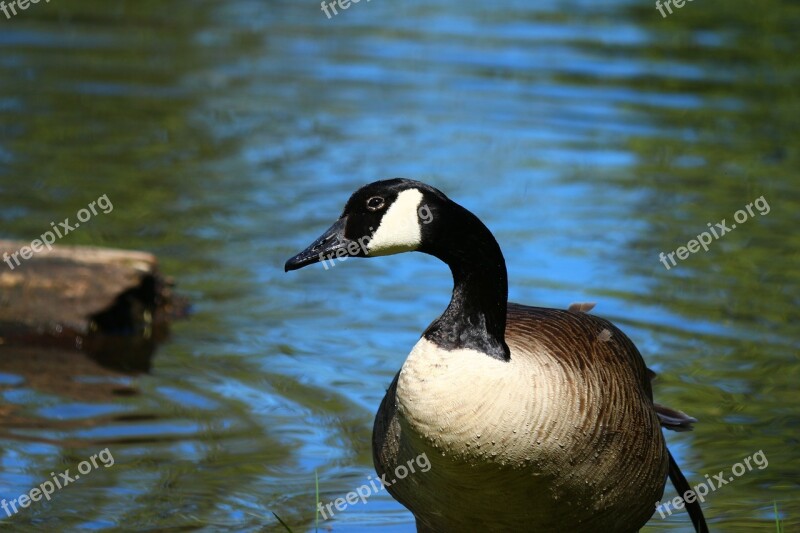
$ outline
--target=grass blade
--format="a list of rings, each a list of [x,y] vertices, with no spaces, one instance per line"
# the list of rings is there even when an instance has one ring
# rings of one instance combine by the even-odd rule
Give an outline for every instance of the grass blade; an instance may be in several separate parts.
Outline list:
[[[275,517],[280,523],[289,533],[293,533],[291,529],[276,513],[272,512],[272,513]]]

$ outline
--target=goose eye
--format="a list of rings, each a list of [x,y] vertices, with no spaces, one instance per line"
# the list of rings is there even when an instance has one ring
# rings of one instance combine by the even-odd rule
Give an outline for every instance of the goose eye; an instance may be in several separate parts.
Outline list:
[[[368,199],[367,204],[367,208],[372,211],[376,211],[383,207],[385,202],[383,198],[375,196],[377,197],[372,197]]]

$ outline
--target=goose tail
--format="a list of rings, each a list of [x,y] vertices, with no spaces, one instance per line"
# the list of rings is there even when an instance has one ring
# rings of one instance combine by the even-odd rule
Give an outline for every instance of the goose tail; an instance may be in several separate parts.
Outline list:
[[[686,492],[691,490],[690,486],[672,455],[668,449],[669,463],[669,477],[681,498]],[[708,528],[699,502],[695,499],[690,503],[685,501],[685,506],[697,533],[708,533]]]
[[[661,426],[667,429],[679,432],[692,431],[694,423],[698,422],[697,418],[692,417],[681,411],[659,404],[655,403],[654,407],[660,421]]]

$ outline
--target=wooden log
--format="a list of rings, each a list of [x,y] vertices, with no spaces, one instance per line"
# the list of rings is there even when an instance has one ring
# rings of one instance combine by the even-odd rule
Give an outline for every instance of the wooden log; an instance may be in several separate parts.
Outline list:
[[[49,345],[86,351],[103,364],[147,371],[156,340],[166,336],[169,319],[184,312],[186,304],[173,296],[170,281],[159,274],[156,257],[145,252],[108,249],[84,246],[59,246],[33,254],[26,260],[18,252],[30,243],[0,240],[0,325],[0,343],[7,345]],[[132,356],[133,347],[144,353]]]

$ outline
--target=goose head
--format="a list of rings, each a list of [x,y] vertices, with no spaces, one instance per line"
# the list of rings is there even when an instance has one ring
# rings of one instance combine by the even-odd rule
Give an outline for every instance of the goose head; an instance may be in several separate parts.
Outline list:
[[[413,251],[418,251],[437,257],[450,267],[454,282],[451,300],[445,312],[426,329],[424,337],[440,346],[449,349],[467,348],[477,350],[497,359],[508,360],[510,352],[504,339],[507,303],[507,276],[505,260],[497,242],[486,226],[472,213],[429,185],[408,179],[393,179],[371,183],[359,189],[351,196],[338,220],[307,248],[287,261],[284,268],[287,272],[312,264],[337,258],[382,256]]]
[[[420,182],[400,178],[373,182],[360,188],[351,196],[338,220],[306,249],[289,259],[285,265],[285,271],[296,270],[315,263],[344,257],[375,257],[413,251],[432,251],[435,247],[431,245],[437,232],[437,214],[445,210],[451,201],[437,189]]]

